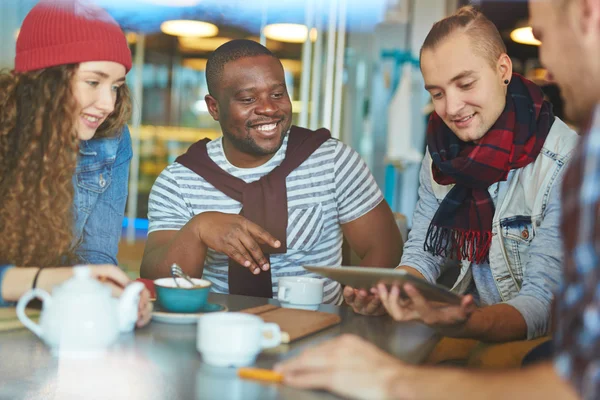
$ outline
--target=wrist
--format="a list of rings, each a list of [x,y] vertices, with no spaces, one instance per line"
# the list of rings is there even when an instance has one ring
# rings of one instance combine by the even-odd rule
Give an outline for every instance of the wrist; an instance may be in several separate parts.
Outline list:
[[[392,370],[385,384],[385,398],[390,399],[401,399],[410,400],[417,399],[417,391],[420,384],[420,378],[423,373],[423,369],[418,367],[399,363],[399,365]]]
[[[5,301],[18,301],[23,294],[32,289],[33,280],[39,269],[35,267],[15,267],[6,271],[2,284],[2,296]],[[38,281],[36,287],[51,293],[53,287],[64,281],[72,276],[72,268],[68,267],[62,267],[58,268],[44,268],[39,275]]]
[[[456,338],[473,339],[477,339],[482,335],[481,328],[478,323],[477,319],[474,315],[481,310],[477,309],[472,313],[463,321],[459,321],[454,324],[439,328],[437,331],[445,336]]]
[[[44,290],[50,293],[54,287],[63,282],[67,280],[73,276],[73,267],[59,267],[57,268],[43,268],[40,272],[38,278],[36,287]]]
[[[184,227],[181,231],[186,231],[192,234],[194,238],[195,238],[199,241],[204,244],[204,231],[203,227],[205,227],[205,223],[206,213],[200,213],[192,218]]]

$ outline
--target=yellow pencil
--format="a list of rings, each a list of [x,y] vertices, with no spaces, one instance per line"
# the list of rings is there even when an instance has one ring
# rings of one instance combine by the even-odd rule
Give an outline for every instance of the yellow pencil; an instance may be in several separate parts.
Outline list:
[[[280,383],[283,381],[283,375],[274,371],[266,369],[254,368],[238,368],[238,375],[240,378],[251,379],[269,382]]]

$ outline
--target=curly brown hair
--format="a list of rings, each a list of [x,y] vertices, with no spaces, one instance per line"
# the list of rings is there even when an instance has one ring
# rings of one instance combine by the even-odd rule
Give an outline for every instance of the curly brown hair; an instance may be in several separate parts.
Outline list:
[[[73,246],[73,208],[74,188],[72,182],[76,167],[79,142],[75,128],[79,107],[72,91],[72,84],[78,65],[64,65],[24,73],[0,72],[0,262],[22,266],[47,266],[73,264],[77,262]],[[125,84],[119,88],[114,112],[105,120],[96,133],[94,137],[108,137],[118,134],[129,118],[131,111],[130,95]]]

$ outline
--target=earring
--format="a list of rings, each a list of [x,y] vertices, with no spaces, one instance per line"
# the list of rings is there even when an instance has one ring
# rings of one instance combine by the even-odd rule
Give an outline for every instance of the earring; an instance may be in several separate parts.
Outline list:
[[[508,85],[509,84],[509,80],[507,79],[505,79],[504,82],[505,85]]]

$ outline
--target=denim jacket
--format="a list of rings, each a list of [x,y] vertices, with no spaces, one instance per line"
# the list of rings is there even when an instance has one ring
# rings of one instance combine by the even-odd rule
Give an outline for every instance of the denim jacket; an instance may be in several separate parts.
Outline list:
[[[560,280],[563,257],[560,229],[560,183],[567,163],[578,141],[578,135],[557,117],[543,147],[535,161],[523,168],[510,171],[506,180],[492,185],[488,189],[496,204],[492,227],[492,241],[489,256],[489,265],[495,285],[502,300],[516,307],[523,315],[528,325],[528,338],[544,335],[549,330],[551,302]],[[419,199],[413,218],[413,228],[406,243],[401,264],[413,267],[423,274],[429,281],[434,282],[441,273],[445,260],[423,250],[424,239],[430,222],[446,194],[452,189],[452,185],[443,186],[436,183],[431,174],[431,159],[428,152],[423,161],[420,178]],[[472,264],[467,260],[462,262],[460,274],[452,290],[460,294],[466,293],[472,283]]]
[[[74,203],[75,220],[74,237],[77,248],[76,253],[80,258],[82,263],[97,264],[118,264],[116,259],[121,232],[128,192],[129,167],[132,156],[131,139],[129,129],[126,125],[120,135],[111,138],[93,139],[81,142],[77,166],[73,181],[75,190]]]
[[[111,138],[93,139],[86,141],[81,141],[78,160],[75,174],[73,178],[74,190],[74,212],[75,216],[74,237],[75,242],[78,246],[76,252],[82,263],[95,264],[117,264],[116,258],[128,192],[129,163],[132,157],[131,139],[129,130],[126,125],[120,135]],[[1,293],[2,280],[6,271],[13,266],[7,265],[0,265],[0,307],[14,306],[14,303],[4,302]]]

